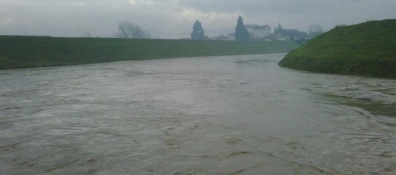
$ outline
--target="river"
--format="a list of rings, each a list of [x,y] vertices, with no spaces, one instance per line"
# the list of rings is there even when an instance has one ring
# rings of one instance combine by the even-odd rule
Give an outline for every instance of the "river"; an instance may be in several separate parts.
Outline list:
[[[99,175],[116,174],[148,174],[287,174],[396,174],[396,80],[361,77],[308,73],[281,68],[276,65],[285,54],[258,55],[186,58],[140,61],[44,68],[0,71],[0,174],[8,175],[31,174],[95,174]]]

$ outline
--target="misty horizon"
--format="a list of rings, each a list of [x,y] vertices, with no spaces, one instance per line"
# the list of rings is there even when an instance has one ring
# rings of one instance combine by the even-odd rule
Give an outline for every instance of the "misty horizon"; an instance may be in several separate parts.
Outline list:
[[[325,0],[321,1],[311,0],[302,0],[297,2],[292,0],[271,1],[267,0],[255,0],[247,2],[242,2],[235,0],[219,0],[215,1],[199,0],[120,0],[115,2],[111,0],[90,0],[84,1],[72,0],[68,1],[58,0],[0,0],[0,35],[36,35],[70,37],[81,37],[88,32],[93,37],[112,37],[117,31],[118,23],[127,20],[133,22],[151,33],[153,38],[171,39],[184,38],[189,38],[195,21],[200,20],[206,36],[216,36],[231,33],[235,31],[236,22],[239,15],[243,16],[245,25],[253,24],[262,25],[269,25],[272,29],[279,24],[288,29],[295,29],[306,32],[310,25],[321,25],[326,32],[338,25],[349,25],[374,20],[396,18],[396,13],[393,9],[396,5],[396,0],[381,0],[375,1],[359,0]]]

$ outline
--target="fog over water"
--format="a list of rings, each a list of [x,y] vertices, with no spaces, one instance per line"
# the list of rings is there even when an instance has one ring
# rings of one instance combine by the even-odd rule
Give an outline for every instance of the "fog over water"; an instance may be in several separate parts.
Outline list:
[[[227,174],[396,174],[396,80],[391,80],[362,77],[318,74],[295,71],[281,68],[276,65],[285,54],[257,55],[190,58],[120,62],[75,66],[0,71],[0,174]]]

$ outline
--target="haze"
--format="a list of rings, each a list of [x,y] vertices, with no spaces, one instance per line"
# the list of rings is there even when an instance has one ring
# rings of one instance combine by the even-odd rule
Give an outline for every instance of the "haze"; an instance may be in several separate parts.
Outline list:
[[[0,35],[37,35],[56,36],[77,37],[88,31],[92,36],[103,37],[108,37],[117,32],[117,26],[120,21],[129,20],[139,25],[157,38],[186,38],[190,36],[194,21],[201,20],[206,35],[213,36],[234,32],[238,15],[243,16],[245,24],[257,24],[262,25],[267,24],[273,27],[280,23],[286,28],[294,28],[306,32],[310,24],[320,24],[326,31],[337,25],[355,24],[371,20],[376,20],[396,18],[396,0],[390,0],[262,0],[251,0],[247,1],[237,0],[0,0]]]

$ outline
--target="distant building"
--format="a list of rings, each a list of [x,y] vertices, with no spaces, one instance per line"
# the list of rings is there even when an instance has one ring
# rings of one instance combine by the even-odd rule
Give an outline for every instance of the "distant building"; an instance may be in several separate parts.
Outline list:
[[[309,36],[306,32],[302,32],[295,29],[283,29],[280,23],[277,29],[276,27],[274,33],[268,36],[267,39],[274,40],[306,40],[310,37]]]
[[[292,40],[297,41],[304,41],[308,39],[310,39],[310,35],[308,35],[308,33],[296,30],[297,29],[284,29],[279,23],[279,27],[275,27],[273,34],[271,28],[269,25],[245,25],[245,27],[248,31],[250,36],[250,40],[275,41],[288,41]],[[211,39],[216,40],[235,40],[235,33],[228,33],[230,34],[226,34],[212,37]]]
[[[267,36],[271,34],[271,27],[268,25],[245,25],[245,27],[248,31],[250,35],[250,38],[254,40],[262,40],[266,38]]]
[[[284,30],[280,31],[282,37],[286,39],[287,40],[299,40],[308,39],[308,34],[306,32],[302,32],[295,29],[282,29]]]

